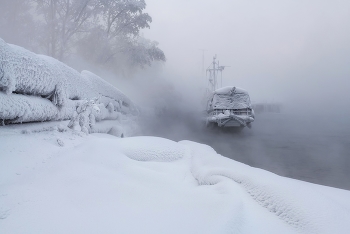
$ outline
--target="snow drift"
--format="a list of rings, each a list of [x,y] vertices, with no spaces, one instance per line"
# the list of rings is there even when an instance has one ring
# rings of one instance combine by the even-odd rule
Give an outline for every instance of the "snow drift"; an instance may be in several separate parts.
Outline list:
[[[79,134],[69,129],[64,131],[53,128],[49,131],[38,131],[26,125],[1,127],[0,136],[0,233],[239,233],[347,233],[350,228],[350,192],[342,190],[281,177],[269,172],[248,166],[218,155],[211,147],[188,141],[177,142],[155,137],[118,138],[104,134]],[[27,134],[20,134],[24,129],[28,129]]]
[[[99,111],[94,118],[98,121],[105,119],[117,119],[120,114],[128,115],[129,114],[133,115],[137,114],[137,109],[130,99],[126,97],[123,93],[96,75],[88,71],[84,71],[80,73],[61,62],[53,58],[42,55],[38,55],[18,46],[8,44],[0,38],[0,118],[2,124],[41,121],[71,119],[76,115],[75,110],[88,101],[93,100],[98,107]]]

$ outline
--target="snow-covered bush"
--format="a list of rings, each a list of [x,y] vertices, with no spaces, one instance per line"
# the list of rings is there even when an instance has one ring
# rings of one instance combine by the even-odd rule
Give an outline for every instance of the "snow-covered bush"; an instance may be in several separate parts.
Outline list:
[[[115,111],[113,103],[111,101],[109,104],[108,102],[107,109],[109,112],[109,113],[113,113],[114,109]]]
[[[75,110],[72,118],[68,125],[69,128],[76,129],[79,125],[81,131],[87,134],[91,132],[91,131],[94,127],[96,122],[96,117],[101,113],[100,109],[96,103],[96,100],[89,100],[91,101],[86,101],[77,106],[76,110]]]
[[[0,88],[8,94],[15,92],[16,93],[46,97],[52,101],[56,106],[63,106],[67,100],[67,79],[74,79],[74,75],[80,74],[67,66],[66,67],[69,72],[63,72],[61,68],[50,63],[43,57],[35,54],[23,48],[5,43],[1,38],[0,40],[0,70],[3,75],[0,78]]]
[[[0,116],[1,124],[29,122],[45,121],[54,120],[63,120],[70,119],[79,101],[74,101],[68,100],[65,106],[59,108],[47,99],[36,96],[32,96],[19,94],[15,94],[7,95],[0,91]]]
[[[3,124],[12,123],[57,120],[64,120],[79,117],[84,131],[89,131],[90,127],[85,124],[106,119],[112,120],[119,118],[120,114],[129,114],[136,115],[138,111],[134,104],[120,91],[98,76],[88,71],[84,71],[80,73],[61,62],[53,58],[42,55],[38,55],[18,46],[8,44],[0,38],[0,119]],[[99,112],[90,117],[90,108],[93,112],[99,109]],[[96,103],[92,104],[89,100],[96,99]],[[86,117],[85,113],[89,113]]]
[[[137,109],[131,100],[119,90],[95,74],[89,71],[85,70],[81,72],[82,78],[83,76],[84,83],[93,88],[89,93],[85,93],[85,98],[90,99],[97,97],[99,97],[100,102],[104,103],[106,107],[110,103],[117,107],[118,112],[122,110],[126,113],[131,113],[135,114],[139,111]]]

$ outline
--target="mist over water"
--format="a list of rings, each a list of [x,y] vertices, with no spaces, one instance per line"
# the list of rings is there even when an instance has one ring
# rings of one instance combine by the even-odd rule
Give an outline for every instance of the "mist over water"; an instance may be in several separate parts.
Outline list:
[[[257,1],[251,2],[222,0],[218,5],[211,1],[172,1],[162,2],[149,0],[149,13],[154,14],[154,25],[145,35],[157,38],[166,53],[168,60],[164,67],[167,72],[162,79],[171,81],[172,89],[167,92],[157,92],[142,106],[151,110],[142,119],[143,134],[160,136],[177,141],[186,139],[210,145],[220,154],[252,166],[268,170],[280,175],[324,185],[350,190],[350,92],[350,30],[349,1],[342,0],[332,1]],[[239,132],[232,132],[206,129],[201,121],[204,106],[201,102],[207,82],[204,70],[209,66],[215,54],[221,65],[228,65],[223,74],[223,86],[236,86],[247,90],[253,103],[275,102],[283,104],[281,113],[256,113],[256,118],[251,129],[246,128]]]
[[[241,131],[234,131],[219,129],[206,129],[203,119],[203,105],[196,99],[200,92],[194,92],[192,101],[189,94],[178,95],[182,89],[177,86],[171,92],[159,93],[156,99],[149,100],[148,109],[141,117],[140,124],[142,128],[142,135],[149,135],[163,137],[176,141],[189,140],[209,145],[222,155],[231,159],[284,176],[309,182],[350,190],[350,123],[344,112],[335,118],[333,108],[329,108],[328,111],[304,108],[300,102],[299,111],[295,111],[295,106],[283,105],[281,113],[258,113],[251,129],[246,128]],[[161,104],[156,100],[162,100]]]
[[[99,66],[87,58],[73,56],[65,62],[79,71],[88,69],[114,85],[134,101],[141,108],[140,123],[142,130],[140,134],[164,137],[173,140],[191,140],[209,145],[224,156],[252,166],[268,170],[280,175],[311,182],[350,190],[350,42],[350,1],[344,0],[328,1],[324,0],[262,1],[252,1],[224,0],[220,1],[194,0],[170,0],[166,1],[146,0],[147,6],[146,10],[153,18],[151,29],[142,31],[146,37],[158,41],[167,58],[165,65],[154,63],[148,69],[136,71],[132,78],[127,74],[121,78],[123,72]],[[272,101],[282,103],[283,108],[281,113],[258,113],[251,129],[244,129],[240,132],[207,129],[202,120],[204,108],[203,98],[208,81],[205,75],[205,70],[216,53],[221,65],[228,65],[224,72],[223,85],[237,86],[248,90],[253,103]],[[0,35],[7,42],[22,46],[28,49],[36,48],[40,42],[35,40],[36,31],[25,23],[28,15],[34,14],[34,19],[41,18],[36,13],[25,10],[25,17],[18,17],[23,1],[6,0],[1,4]],[[86,50],[97,45],[87,44]]]

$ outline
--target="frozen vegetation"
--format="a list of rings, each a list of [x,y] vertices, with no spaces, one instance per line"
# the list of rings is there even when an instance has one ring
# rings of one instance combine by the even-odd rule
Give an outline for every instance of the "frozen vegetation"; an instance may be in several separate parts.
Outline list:
[[[0,118],[2,125],[10,123],[16,123],[42,121],[62,120],[73,119],[80,123],[82,130],[86,132],[92,128],[86,123],[93,124],[104,119],[116,120],[123,115],[133,115],[137,114],[137,109],[133,103],[120,91],[108,83],[98,76],[88,71],[83,71],[80,73],[55,59],[44,55],[38,55],[18,46],[8,44],[1,39],[0,40]],[[69,126],[76,126],[73,122]]]
[[[242,164],[217,154],[212,147],[189,141],[178,142],[156,137],[126,137],[136,133],[135,117],[138,112],[134,104],[118,90],[93,73],[86,71],[80,73],[52,58],[32,53],[22,48],[7,44],[0,39],[0,118],[4,126],[0,126],[0,233],[284,233],[347,233],[350,228],[350,192],[281,177],[269,172]],[[14,124],[13,123],[32,122],[37,123]]]

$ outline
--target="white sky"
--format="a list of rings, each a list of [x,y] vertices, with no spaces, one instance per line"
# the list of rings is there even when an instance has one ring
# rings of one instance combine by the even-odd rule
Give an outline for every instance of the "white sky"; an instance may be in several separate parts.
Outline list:
[[[151,29],[144,32],[145,37],[158,41],[162,50],[166,53],[167,59],[165,71],[176,76],[179,81],[185,80],[195,84],[206,84],[205,78],[200,77],[202,69],[202,49],[206,49],[205,56],[205,68],[209,65],[214,54],[217,54],[220,64],[231,66],[224,71],[224,85],[233,85],[247,89],[255,101],[295,101],[306,98],[312,101],[316,101],[326,92],[342,97],[350,88],[350,0],[285,0],[245,1],[239,0],[146,0],[147,6],[146,10],[153,18]],[[294,97],[297,89],[299,98]]]

